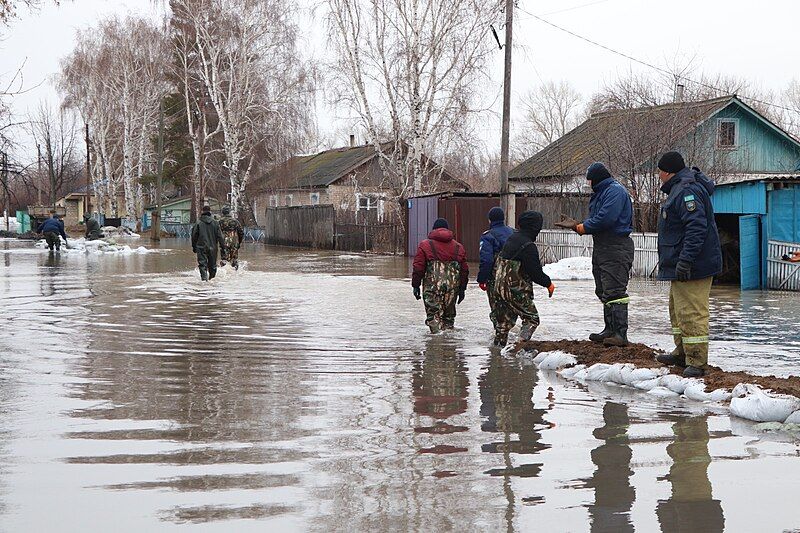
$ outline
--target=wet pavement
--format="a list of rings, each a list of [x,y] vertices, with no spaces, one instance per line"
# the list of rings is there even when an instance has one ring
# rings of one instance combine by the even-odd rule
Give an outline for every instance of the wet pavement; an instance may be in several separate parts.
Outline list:
[[[0,531],[158,530],[269,531],[782,531],[800,528],[793,500],[800,491],[800,442],[789,435],[758,434],[751,423],[731,419],[723,410],[682,400],[663,400],[621,387],[569,382],[517,359],[491,354],[487,347],[491,334],[484,294],[471,284],[454,332],[431,337],[424,332],[422,305],[410,296],[407,259],[245,246],[241,255],[247,266],[239,273],[223,270],[211,284],[200,283],[184,241],[166,240],[158,252],[128,256],[52,256],[28,243],[0,239]],[[726,368],[790,375],[800,368],[800,294],[741,292],[725,287],[713,289],[712,362]],[[589,282],[560,282],[552,301],[537,295],[543,322],[538,338],[579,338],[597,327],[600,310]],[[632,289],[632,339],[668,347],[665,286],[638,281]]]

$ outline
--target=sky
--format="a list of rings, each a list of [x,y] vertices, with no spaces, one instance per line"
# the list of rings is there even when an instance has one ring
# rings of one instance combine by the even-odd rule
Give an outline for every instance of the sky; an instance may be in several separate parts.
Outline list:
[[[702,0],[672,0],[666,3],[647,0],[520,0],[515,12],[512,92],[516,109],[523,94],[543,81],[566,80],[587,97],[616,76],[648,69],[545,24],[529,15],[534,14],[598,43],[658,66],[685,62],[692,58],[699,70],[748,78],[767,89],[782,91],[794,77],[800,80],[800,48],[796,41],[796,24],[800,17],[800,3],[795,0],[732,1]],[[71,51],[78,30],[89,28],[103,17],[133,12],[158,17],[162,9],[149,0],[63,0],[60,6],[49,5],[33,13],[22,10],[9,27],[0,31],[0,79],[7,80],[22,66],[26,92],[13,98],[11,105],[18,117],[36,108],[43,99],[57,106],[60,100],[52,82],[59,69],[59,61]],[[300,0],[305,7],[302,39],[309,54],[319,59],[326,55],[325,25],[319,14],[312,15],[315,0]],[[346,115],[320,100],[317,106],[320,133],[329,136],[334,144],[346,144]],[[488,71],[492,82],[484,88],[486,99],[495,102],[494,110],[499,117],[504,54],[498,49]],[[478,131],[490,152],[499,150],[499,120],[492,118]],[[488,30],[486,39],[493,40]]]

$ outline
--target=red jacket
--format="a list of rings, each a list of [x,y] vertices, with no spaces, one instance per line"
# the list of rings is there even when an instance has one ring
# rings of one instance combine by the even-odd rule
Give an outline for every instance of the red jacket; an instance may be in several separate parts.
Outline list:
[[[425,274],[428,261],[440,260],[445,262],[456,261],[460,264],[460,286],[463,291],[467,287],[469,275],[469,270],[463,245],[456,241],[451,230],[444,228],[439,228],[430,232],[427,240],[420,242],[413,262],[412,287],[419,287]],[[435,253],[430,247],[435,247]]]

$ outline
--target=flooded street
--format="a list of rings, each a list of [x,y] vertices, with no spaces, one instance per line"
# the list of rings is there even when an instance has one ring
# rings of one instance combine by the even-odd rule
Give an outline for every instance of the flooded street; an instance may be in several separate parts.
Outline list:
[[[680,399],[659,399],[629,388],[570,382],[518,359],[490,353],[491,328],[485,295],[472,282],[452,333],[428,335],[422,305],[410,293],[408,258],[359,256],[245,245],[240,255],[246,266],[238,273],[223,268],[215,281],[201,284],[187,241],[165,240],[157,252],[130,256],[51,255],[24,242],[0,239],[0,531],[152,531],[188,528],[216,531],[780,531],[800,529],[800,515],[792,502],[800,491],[800,440],[755,432],[752,423],[730,418],[722,409]],[[800,294],[713,288],[711,364],[765,374],[796,375],[800,366]],[[582,338],[601,326],[601,311],[590,281],[559,281],[553,300],[536,290],[542,322],[537,338]],[[642,281],[632,284],[631,339],[666,348],[670,345],[666,286]]]

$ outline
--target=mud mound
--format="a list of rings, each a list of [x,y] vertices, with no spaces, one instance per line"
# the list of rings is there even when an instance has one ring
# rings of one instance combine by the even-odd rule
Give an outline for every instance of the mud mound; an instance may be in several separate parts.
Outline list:
[[[632,344],[624,348],[603,346],[586,340],[560,340],[556,341],[531,341],[517,344],[519,349],[534,349],[542,352],[560,350],[575,355],[579,364],[592,365],[596,363],[631,363],[638,367],[651,368],[663,366],[655,360],[656,356],[664,352],[642,344]],[[800,397],[800,376],[794,376],[787,378],[754,375],[746,372],[731,372],[709,365],[703,379],[708,391],[720,388],[733,389],[738,383],[751,383],[776,392]],[[681,375],[682,369],[672,367],[670,372]]]

